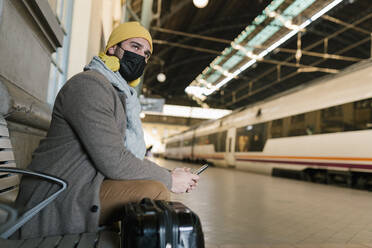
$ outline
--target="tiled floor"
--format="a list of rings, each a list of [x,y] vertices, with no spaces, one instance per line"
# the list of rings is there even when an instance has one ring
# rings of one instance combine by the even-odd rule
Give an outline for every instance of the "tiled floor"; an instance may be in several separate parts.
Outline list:
[[[191,193],[180,195],[172,195],[172,200],[181,201],[197,213],[201,219],[207,248],[311,248],[315,247],[328,248],[372,248],[372,192],[350,189],[346,188],[272,177],[229,169],[211,167],[202,174],[198,188]],[[196,165],[169,160],[156,159],[157,163],[167,168],[182,167],[198,168]]]

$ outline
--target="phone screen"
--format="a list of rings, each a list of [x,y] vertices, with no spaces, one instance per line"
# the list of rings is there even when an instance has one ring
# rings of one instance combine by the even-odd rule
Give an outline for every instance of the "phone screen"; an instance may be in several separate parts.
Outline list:
[[[198,175],[204,171],[204,170],[208,168],[209,164],[204,164],[204,165],[200,167],[200,168],[195,171],[194,170],[194,174]]]

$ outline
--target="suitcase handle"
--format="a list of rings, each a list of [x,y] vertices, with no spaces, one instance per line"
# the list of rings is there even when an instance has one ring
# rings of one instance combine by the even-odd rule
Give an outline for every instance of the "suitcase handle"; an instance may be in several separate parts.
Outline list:
[[[153,202],[155,201],[149,198],[143,198],[140,202],[140,204],[141,208],[145,210],[146,211],[151,211],[158,212],[160,211],[157,206],[155,202]]]
[[[149,198],[143,198],[140,202],[141,205],[155,205],[153,200]]]

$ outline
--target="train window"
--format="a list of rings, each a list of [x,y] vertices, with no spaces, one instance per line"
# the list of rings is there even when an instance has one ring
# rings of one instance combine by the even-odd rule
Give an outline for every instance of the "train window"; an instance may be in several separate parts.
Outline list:
[[[195,144],[198,145],[205,145],[210,144],[209,136],[208,135],[206,136],[200,136],[195,139]]]
[[[183,141],[183,146],[191,146],[192,142],[192,140],[191,139],[187,139]]]
[[[321,115],[323,119],[332,118],[342,117],[342,108],[340,104],[339,106],[335,106],[327,108],[322,110]]]
[[[320,117],[319,119],[320,112],[318,111],[311,111],[313,112],[306,113],[305,118],[306,125],[305,128],[305,134],[307,135],[311,135],[319,133],[319,123]]]
[[[287,136],[295,136],[306,135],[306,127],[305,114],[297,114],[299,115],[295,115],[290,118],[290,122],[289,135]]]
[[[209,144],[213,144],[215,148],[216,151],[217,137],[217,133],[213,133],[215,134],[211,134],[208,136],[209,140]]]
[[[291,119],[291,124],[295,124],[300,123],[302,124],[305,120],[305,114],[297,114],[299,115],[292,116]]]
[[[197,137],[196,139],[195,137],[195,144],[197,145],[201,145],[202,141],[201,142],[201,137]]]
[[[353,107],[354,111],[354,126],[356,130],[371,129],[372,127],[372,99],[367,99],[361,101],[355,102]]]
[[[202,145],[206,145],[210,144],[210,141],[208,136],[205,136],[201,137],[201,139]]]
[[[246,127],[242,127],[237,129],[236,131],[235,150],[237,152],[245,152],[249,151],[249,131],[254,127],[252,126],[248,126]],[[230,148],[230,145],[229,146]]]
[[[277,127],[282,127],[283,123],[283,119],[276,119],[278,120],[273,120],[272,122],[272,126]]]
[[[342,105],[338,105],[340,106],[335,106],[321,110],[321,133],[328,133],[339,132],[344,131],[344,123],[343,110]]]
[[[266,128],[267,124],[266,123],[262,123],[260,124],[254,125],[252,132],[252,137],[250,143],[250,151],[262,151],[264,147],[266,140]]]
[[[209,135],[196,137],[195,140],[195,144],[198,145],[206,145],[213,144],[215,152],[225,152],[226,150],[226,141],[227,131],[222,131],[224,132],[214,133]]]
[[[166,144],[166,148],[175,148],[180,147],[181,142],[179,141],[175,141],[177,142],[171,142]]]
[[[227,132],[225,131],[223,132],[215,133],[211,135],[210,136],[211,143],[214,144],[214,150],[217,152],[225,152],[226,150],[226,136]]]
[[[278,120],[273,120],[272,123],[270,132],[271,134],[271,138],[278,138],[284,136],[282,135],[283,127],[283,119],[276,119]]]
[[[255,125],[250,125],[243,127],[237,129],[235,145],[235,151],[238,152],[258,151],[262,151],[266,140],[266,123],[263,123]]]
[[[343,131],[352,131],[360,129],[356,126],[355,120],[356,122],[356,117],[355,119],[354,114],[356,112],[354,109],[354,103],[348,103],[342,105],[343,111],[343,122],[344,128],[343,126]]]

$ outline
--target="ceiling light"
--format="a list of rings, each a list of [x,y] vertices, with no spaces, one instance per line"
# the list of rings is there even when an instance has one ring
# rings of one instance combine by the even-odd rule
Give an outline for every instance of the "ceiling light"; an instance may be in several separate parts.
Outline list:
[[[208,2],[208,0],[193,0],[193,4],[198,8],[203,8],[207,6]]]
[[[165,81],[166,79],[166,75],[165,74],[161,72],[161,74],[160,72],[157,76],[157,80],[161,83]]]
[[[315,67],[300,67],[302,68],[298,68],[297,71],[298,73],[303,72],[315,72],[319,70]]]
[[[274,18],[275,18],[283,24],[287,28],[292,30],[299,29],[299,26],[292,23],[293,22],[289,19],[286,19],[283,15],[276,13],[278,12],[267,10],[269,9],[265,9],[265,12],[269,17]]]
[[[339,73],[339,70],[335,69],[325,68],[313,67],[308,66],[304,67],[301,67],[298,69],[297,70],[298,73],[305,72],[320,72],[331,73],[335,74]]]
[[[221,66],[217,65],[213,65],[212,68],[222,73],[224,76],[229,77],[235,77],[231,75],[233,74],[231,73],[227,70],[223,69]]]

